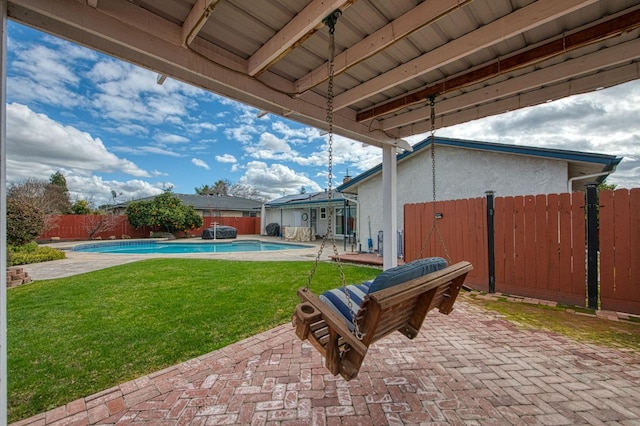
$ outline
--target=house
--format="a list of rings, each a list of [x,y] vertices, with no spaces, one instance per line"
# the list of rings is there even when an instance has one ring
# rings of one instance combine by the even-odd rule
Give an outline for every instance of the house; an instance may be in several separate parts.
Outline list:
[[[202,217],[258,217],[260,214],[262,203],[259,201],[239,197],[224,195],[207,195],[185,194],[174,194],[181,200],[183,204],[193,206],[195,210],[199,212]],[[123,215],[128,203],[120,203],[113,207],[114,213]],[[134,201],[144,201],[153,199],[155,197],[147,197]]]
[[[435,152],[436,200],[447,200],[484,197],[487,191],[493,191],[496,196],[507,196],[556,193],[583,190],[585,183],[602,181],[615,170],[622,158],[611,155],[513,145],[435,137]],[[399,232],[404,228],[403,208],[405,204],[433,201],[431,147],[431,137],[414,145],[413,150],[397,155],[397,219]],[[365,228],[370,220],[374,242],[379,231],[383,229],[382,174],[381,164],[342,184],[336,189],[348,197],[357,198],[359,210],[356,215],[357,233],[370,232]]]
[[[356,202],[350,199],[345,195],[333,190],[329,208],[328,199],[328,191],[306,194],[295,194],[282,197],[264,204],[263,213],[261,217],[263,234],[267,234],[266,226],[273,223],[278,224],[281,234],[289,239],[293,239],[301,241],[310,240],[326,235],[330,208],[332,209],[332,230],[334,235],[340,239],[353,234],[356,224]]]

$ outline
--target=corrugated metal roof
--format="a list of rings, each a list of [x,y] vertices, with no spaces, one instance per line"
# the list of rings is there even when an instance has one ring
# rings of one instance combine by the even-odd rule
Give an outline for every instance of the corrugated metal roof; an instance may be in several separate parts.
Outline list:
[[[8,0],[8,14],[10,18],[256,107],[262,110],[327,130],[326,118],[329,35],[323,20],[337,8],[342,12],[335,25],[334,132],[371,145],[411,148],[402,138],[431,130],[428,97],[437,95],[435,128],[448,126],[640,78],[640,0],[305,0],[246,1],[242,0],[96,0],[86,1]]]

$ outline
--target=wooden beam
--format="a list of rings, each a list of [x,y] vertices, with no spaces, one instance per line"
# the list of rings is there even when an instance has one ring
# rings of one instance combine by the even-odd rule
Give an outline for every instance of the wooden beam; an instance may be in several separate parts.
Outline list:
[[[471,2],[473,0],[432,0],[418,5],[406,13],[337,55],[334,60],[334,74],[336,75],[383,50],[393,44],[426,26],[433,23]],[[297,80],[295,84],[297,93],[303,93],[328,79],[328,69],[326,63]]]
[[[399,66],[338,95],[334,99],[334,106],[336,110],[340,109],[422,75],[512,37],[544,24],[590,4],[597,2],[597,0],[538,0],[480,28]]]
[[[476,105],[442,116],[438,116],[436,120],[436,128],[448,127],[467,122],[501,114],[523,108],[542,104],[574,95],[592,92],[598,89],[603,89],[634,80],[640,79],[640,66],[639,62],[634,63],[563,82],[525,93],[521,93],[486,104]],[[427,121],[409,125],[389,132],[400,138],[430,132],[431,124]]]
[[[453,78],[373,107],[373,108],[357,113],[357,121],[361,122],[393,112],[411,105],[423,102],[432,95],[442,94],[460,89],[508,72],[536,63],[581,47],[601,41],[640,27],[640,8],[626,14],[609,19],[605,21],[530,49],[528,49],[504,59],[500,59],[489,64]]]
[[[613,66],[621,65],[640,57],[640,38],[629,41],[582,56],[529,73],[500,82],[438,102],[436,107],[437,115],[441,116],[467,109],[473,106],[491,103],[497,100],[523,93],[527,93],[548,85],[553,85],[577,76],[586,75],[594,72],[601,68],[603,63]],[[393,129],[424,121],[430,122],[429,106],[421,108],[380,121],[378,127],[384,131],[389,131]]]
[[[270,66],[273,63],[285,55],[300,44],[315,32],[318,28],[322,28],[322,20],[334,11],[343,7],[351,1],[347,0],[334,0],[330,1],[322,0],[313,0],[285,26],[272,37],[248,59],[248,74],[252,76],[257,76]]]
[[[183,23],[181,31],[181,39],[184,45],[190,45],[193,41],[202,27],[203,27],[211,14],[219,2],[219,0],[197,0]]]

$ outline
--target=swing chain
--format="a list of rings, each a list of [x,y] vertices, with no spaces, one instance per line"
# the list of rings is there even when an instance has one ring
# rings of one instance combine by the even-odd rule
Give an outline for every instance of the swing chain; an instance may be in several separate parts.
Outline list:
[[[437,216],[436,202],[437,198],[436,183],[436,169],[435,146],[435,132],[436,128],[435,121],[436,114],[435,113],[435,99],[436,95],[432,94],[429,98],[431,111],[430,110],[431,132],[430,130],[431,145],[430,149],[432,170],[432,209],[433,207],[432,216],[433,224],[421,248],[420,257],[423,257],[424,250],[429,242],[431,237],[434,232],[438,235],[439,241],[448,262],[451,261],[444,239],[440,232],[437,222]]]
[[[338,19],[341,15],[341,11],[337,9],[324,19],[323,23],[328,26],[330,40],[329,44],[328,77],[327,102],[326,109],[326,121],[328,125],[328,185],[327,200],[328,204],[327,221],[327,231],[323,237],[321,244],[307,281],[306,288],[308,291],[328,238],[331,241],[336,262],[338,266],[340,279],[347,302],[351,316],[352,324],[354,324],[354,335],[360,340],[364,339],[364,334],[360,332],[356,319],[356,315],[353,308],[353,303],[350,297],[343,268],[338,251],[333,230],[333,208],[331,204],[333,197],[332,181],[333,177],[333,142],[334,136],[333,127],[334,69],[335,47],[335,25]]]

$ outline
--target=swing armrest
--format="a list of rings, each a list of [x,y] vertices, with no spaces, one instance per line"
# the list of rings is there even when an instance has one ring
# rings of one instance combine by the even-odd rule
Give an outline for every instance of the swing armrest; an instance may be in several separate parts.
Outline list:
[[[297,294],[302,301],[312,306],[316,311],[321,313],[323,319],[331,329],[341,336],[348,345],[355,351],[364,356],[367,351],[366,345],[362,343],[345,324],[345,319],[319,299],[315,294],[303,287],[300,287]]]

